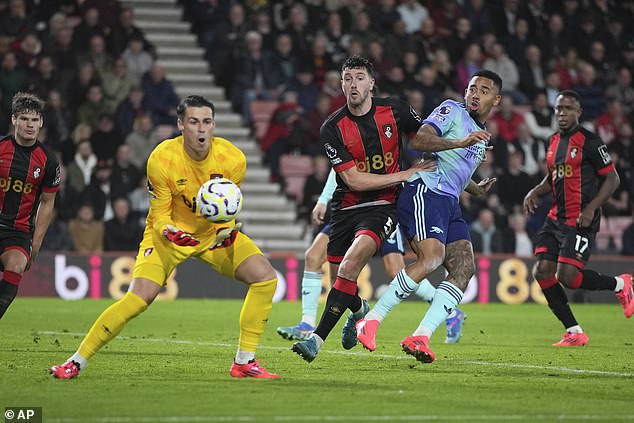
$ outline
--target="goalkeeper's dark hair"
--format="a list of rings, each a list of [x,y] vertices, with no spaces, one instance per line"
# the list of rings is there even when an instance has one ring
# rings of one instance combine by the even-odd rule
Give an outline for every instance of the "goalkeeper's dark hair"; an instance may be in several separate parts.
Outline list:
[[[472,75],[472,77],[481,77],[486,78],[491,80],[497,88],[499,93],[501,92],[503,87],[503,83],[501,78],[496,72],[489,70],[484,69],[477,72]]]
[[[190,95],[182,100],[176,109],[177,115],[180,120],[184,120],[185,116],[185,112],[188,107],[209,107],[212,112],[212,117],[215,117],[215,108],[214,104],[203,96],[195,95]]]
[[[17,92],[13,97],[12,101],[11,112],[13,116],[25,113],[35,113],[41,116],[44,109],[45,103],[44,101],[34,94],[22,92]]]
[[[365,69],[371,78],[374,79],[375,75],[374,67],[371,61],[363,57],[356,55],[347,58],[343,64],[341,70],[342,72],[348,69]]]

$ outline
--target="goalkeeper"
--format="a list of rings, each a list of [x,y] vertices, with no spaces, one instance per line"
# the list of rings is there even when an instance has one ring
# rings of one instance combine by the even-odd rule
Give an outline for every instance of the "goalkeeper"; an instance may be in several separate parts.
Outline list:
[[[76,377],[93,355],[120,332],[128,321],[146,310],[159,293],[175,267],[189,257],[194,257],[208,264],[218,272],[247,284],[249,288],[240,313],[240,333],[239,346],[230,370],[232,377],[278,378],[277,374],[269,372],[258,364],[255,358],[255,352],[271,311],[277,279],[274,269],[253,241],[239,231],[239,225],[234,222],[215,224],[196,213],[196,195],[200,186],[210,178],[225,177],[240,185],[246,173],[246,160],[244,154],[227,140],[213,136],[215,108],[211,102],[200,96],[188,96],[177,107],[177,124],[182,135],[159,144],[148,159],[147,169],[150,206],[143,239],[140,245],[129,290],[125,296],[105,310],[95,322],[75,353],[63,365],[53,366],[50,370],[54,377],[64,379]]]

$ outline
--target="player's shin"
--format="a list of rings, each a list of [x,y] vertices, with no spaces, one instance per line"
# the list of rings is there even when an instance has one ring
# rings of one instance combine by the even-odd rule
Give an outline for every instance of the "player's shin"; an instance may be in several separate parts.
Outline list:
[[[302,321],[307,323],[314,327],[316,324],[316,320],[319,297],[321,293],[322,279],[322,274],[314,272],[304,271],[302,282]]]
[[[9,306],[17,295],[19,285],[22,275],[18,273],[9,271],[4,271],[2,280],[0,280],[0,319],[4,315]]]
[[[133,292],[128,292],[122,299],[113,304],[104,311],[94,323],[90,330],[82,342],[77,352],[82,357],[89,360],[99,349],[119,334],[127,322],[147,309],[148,305],[145,301]]]
[[[277,277],[267,281],[251,283],[243,304],[240,315],[240,331],[239,348],[235,358],[236,363],[241,364],[245,364],[249,361],[254,359],[256,349],[259,343],[260,338],[265,329],[272,307],[272,300],[276,289],[277,281]]]
[[[537,280],[547,301],[549,307],[558,319],[561,321],[565,328],[569,328],[578,325],[578,324],[569,306],[566,294],[562,286],[558,282],[556,277],[552,277],[544,280]]]
[[[447,281],[443,281],[438,287],[430,307],[413,336],[425,336],[430,337],[433,332],[442,324],[453,310],[460,302],[463,296],[463,292],[453,284]]]
[[[365,320],[377,320],[380,322],[399,304],[417,290],[418,284],[406,273],[405,269],[402,269],[391,282],[386,290],[382,295],[372,310],[366,315]]]
[[[325,308],[318,326],[314,332],[318,336],[325,341],[327,337],[339,320],[344,312],[349,308],[355,309],[358,308],[355,304],[360,302],[356,294],[357,289],[356,282],[345,279],[338,276],[328,295]]]
[[[424,301],[431,303],[435,294],[436,289],[430,282],[426,277],[418,286],[415,292],[416,295]]]

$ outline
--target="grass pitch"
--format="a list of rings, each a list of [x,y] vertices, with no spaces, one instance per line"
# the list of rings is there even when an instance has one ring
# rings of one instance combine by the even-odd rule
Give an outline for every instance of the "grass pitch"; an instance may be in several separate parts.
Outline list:
[[[460,344],[444,345],[444,326],[431,339],[437,361],[425,365],[400,351],[399,342],[416,328],[428,305],[411,301],[402,304],[388,317],[379,330],[376,351],[371,353],[359,347],[344,352],[340,344],[341,321],[314,362],[308,364],[290,350],[291,343],[276,335],[276,326],[297,324],[300,313],[300,303],[276,303],[257,355],[263,366],[282,375],[280,380],[232,379],[228,371],[237,346],[240,300],[180,300],[154,303],[143,315],[129,323],[120,336],[94,357],[78,379],[67,381],[53,380],[46,371],[52,365],[61,363],[74,351],[92,322],[112,301],[37,299],[18,298],[0,322],[0,407],[43,407],[44,421],[57,423],[198,422],[300,422],[323,421],[348,422],[434,421],[467,422],[621,421],[634,420],[631,403],[634,396],[634,319],[626,321],[618,305],[572,305],[591,341],[585,348],[556,348],[549,345],[559,340],[563,330],[545,305],[464,304],[463,308],[469,315]]]

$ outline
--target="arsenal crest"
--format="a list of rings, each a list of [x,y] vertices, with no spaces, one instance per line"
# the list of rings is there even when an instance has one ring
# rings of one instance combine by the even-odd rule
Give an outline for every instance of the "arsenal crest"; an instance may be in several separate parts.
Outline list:
[[[391,138],[393,135],[393,128],[392,124],[384,124],[382,128],[383,132],[387,138]]]

